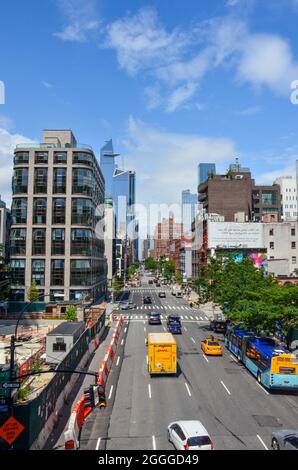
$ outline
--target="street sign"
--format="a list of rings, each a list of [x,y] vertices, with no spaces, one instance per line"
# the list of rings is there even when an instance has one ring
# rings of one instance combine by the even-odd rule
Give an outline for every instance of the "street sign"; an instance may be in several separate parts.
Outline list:
[[[0,437],[1,437],[10,445],[12,444],[23,431],[25,428],[19,421],[14,418],[14,417],[10,416],[0,429]]]
[[[12,389],[16,389],[20,388],[20,385],[22,385],[18,382],[4,382],[6,383],[2,383],[2,388],[6,389],[10,388]]]

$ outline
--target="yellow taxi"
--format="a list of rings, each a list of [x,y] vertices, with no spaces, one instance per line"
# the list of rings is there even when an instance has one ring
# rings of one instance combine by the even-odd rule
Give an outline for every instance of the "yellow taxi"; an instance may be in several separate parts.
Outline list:
[[[206,339],[201,342],[201,348],[204,354],[209,355],[222,355],[222,348],[220,344],[217,340],[212,337]]]

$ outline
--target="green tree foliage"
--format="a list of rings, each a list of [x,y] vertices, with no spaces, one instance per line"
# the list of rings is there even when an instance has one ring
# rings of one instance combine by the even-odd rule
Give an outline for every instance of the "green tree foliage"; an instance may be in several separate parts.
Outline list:
[[[168,260],[170,261],[165,261],[162,266],[162,272],[165,277],[169,279],[174,275],[175,271],[175,262],[172,260]]]
[[[39,291],[36,284],[33,282],[29,288],[27,293],[29,301],[32,302],[37,301],[39,299],[40,295]]]
[[[115,297],[118,297],[120,294],[123,287],[123,281],[121,277],[117,276],[115,276],[113,280],[113,288]]]
[[[209,265],[203,270],[202,274],[194,283],[201,298],[200,302],[213,301],[226,307],[225,312],[227,318],[246,328],[251,329],[257,332],[274,333],[277,320],[281,322],[286,337],[293,328],[298,328],[298,285],[281,286],[271,277],[265,277],[263,273],[255,268],[250,260],[246,258],[240,263],[230,259],[219,257],[210,260]]]
[[[127,269],[127,274],[130,278],[130,276],[134,276],[136,273],[139,267],[139,262],[135,262],[131,264]]]
[[[148,257],[144,262],[144,266],[146,270],[150,270],[154,271],[157,270],[158,266],[158,262],[151,257]]]
[[[183,280],[183,275],[181,273],[177,273],[176,275],[175,273],[174,279],[175,283],[180,284],[182,284]]]
[[[77,310],[75,306],[74,305],[70,305],[66,310],[64,318],[68,321],[72,321],[72,322],[77,320]]]

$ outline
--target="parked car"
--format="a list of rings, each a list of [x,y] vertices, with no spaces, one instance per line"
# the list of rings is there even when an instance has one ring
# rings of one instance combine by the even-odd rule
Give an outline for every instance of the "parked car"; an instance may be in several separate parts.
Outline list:
[[[213,450],[213,443],[208,432],[200,421],[191,420],[187,421],[177,421],[169,424],[167,432],[168,436],[168,440],[172,443],[176,450]]]
[[[156,312],[151,312],[148,319],[148,323],[149,325],[158,324],[158,325],[162,324],[160,314]]]
[[[281,430],[272,432],[272,438],[271,445],[273,450],[298,450],[298,431],[297,429],[295,430]]]
[[[152,304],[152,301],[150,296],[145,296],[143,299],[143,303],[146,304]]]
[[[166,294],[165,291],[160,291],[158,295],[160,298],[166,298]]]

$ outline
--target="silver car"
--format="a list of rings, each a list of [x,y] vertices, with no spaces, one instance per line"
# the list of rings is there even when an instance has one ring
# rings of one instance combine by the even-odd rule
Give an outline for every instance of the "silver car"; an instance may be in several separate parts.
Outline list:
[[[271,445],[273,450],[298,450],[298,430],[279,430],[281,431],[276,431],[272,433],[272,438]]]

